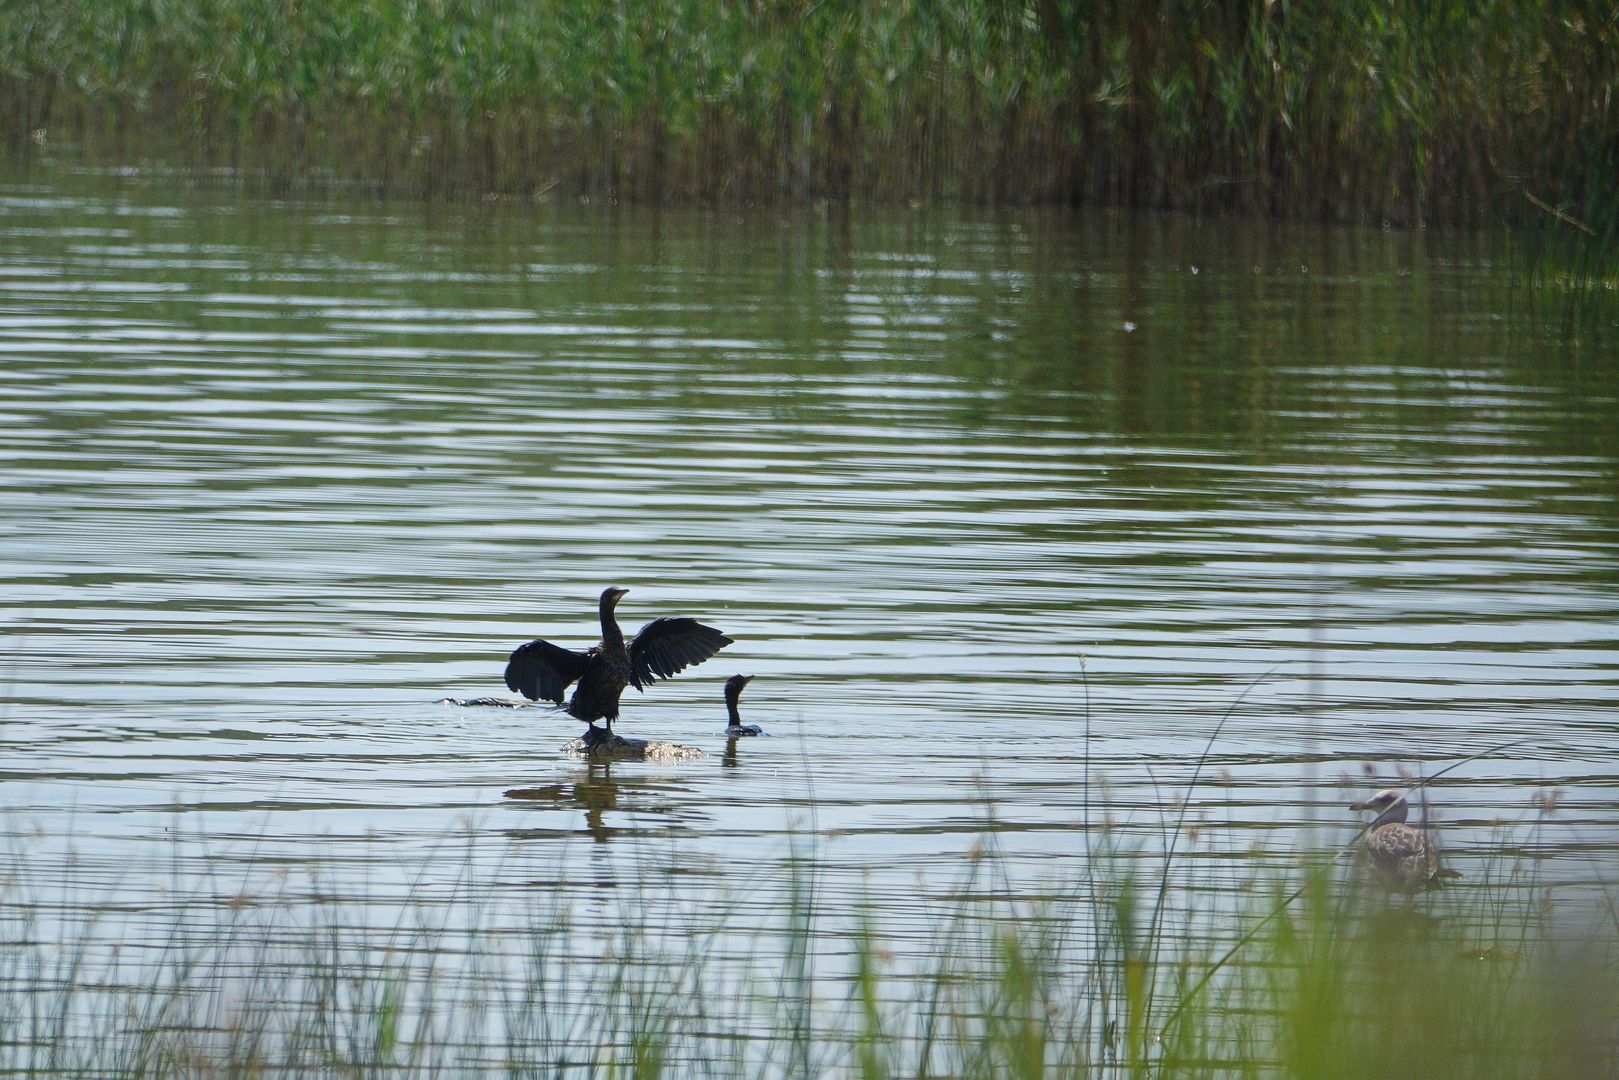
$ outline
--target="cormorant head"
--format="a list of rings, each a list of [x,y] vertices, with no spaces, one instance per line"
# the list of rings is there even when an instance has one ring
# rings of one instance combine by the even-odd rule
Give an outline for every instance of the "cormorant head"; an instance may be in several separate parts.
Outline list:
[[[1377,811],[1379,821],[1404,821],[1407,814],[1407,803],[1405,795],[1398,790],[1386,789],[1378,792],[1369,799],[1351,804],[1351,809]]]
[[[605,612],[614,609],[619,600],[630,590],[624,588],[616,587],[607,587],[600,596],[600,606]]]
[[[728,678],[724,688],[725,700],[730,705],[735,705],[743,688],[752,680],[754,676],[746,676],[738,674]]]

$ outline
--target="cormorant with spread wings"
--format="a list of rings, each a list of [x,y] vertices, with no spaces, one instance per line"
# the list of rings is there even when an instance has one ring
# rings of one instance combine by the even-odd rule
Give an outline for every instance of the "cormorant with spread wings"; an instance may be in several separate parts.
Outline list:
[[[584,735],[587,746],[603,740],[611,735],[611,723],[618,718],[621,694],[628,685],[644,691],[645,686],[708,659],[733,641],[718,630],[689,618],[659,618],[648,623],[627,643],[613,612],[628,589],[609,587],[601,595],[599,605],[602,642],[580,653],[543,640],[532,641],[513,650],[504,674],[507,687],[533,700],[545,699],[562,706],[568,685],[578,682],[565,711],[590,726]],[[607,721],[605,734],[594,726],[597,718]]]

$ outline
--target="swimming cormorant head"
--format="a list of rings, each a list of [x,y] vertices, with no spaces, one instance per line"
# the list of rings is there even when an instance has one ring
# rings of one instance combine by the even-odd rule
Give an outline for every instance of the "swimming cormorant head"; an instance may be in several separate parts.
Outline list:
[[[738,674],[728,678],[724,688],[724,693],[727,704],[733,706],[737,703],[742,689],[752,680],[754,676],[746,676]]]
[[[739,736],[749,736],[763,734],[758,726],[741,724],[738,704],[741,691],[753,677],[738,674],[728,679],[724,688],[724,693],[728,716],[727,736],[733,739]]]
[[[600,605],[603,610],[612,610],[621,598],[628,593],[628,589],[617,587],[607,587],[600,596]]]

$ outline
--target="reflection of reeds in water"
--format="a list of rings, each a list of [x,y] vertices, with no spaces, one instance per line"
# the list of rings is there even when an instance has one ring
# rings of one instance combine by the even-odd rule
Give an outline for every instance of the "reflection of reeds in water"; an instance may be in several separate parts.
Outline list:
[[[1277,1068],[1296,1077],[1604,1075],[1614,1068],[1615,920],[1577,941],[1554,935],[1527,871],[1484,875],[1439,897],[1396,901],[1358,889],[1343,859],[1308,859],[1298,885],[1249,871],[1225,890],[1189,882],[1161,891],[1144,857],[1101,821],[1079,872],[1036,889],[1010,881],[989,819],[982,843],[921,928],[885,937],[883,902],[850,910],[826,890],[826,867],[805,837],[771,883],[765,923],[710,897],[675,897],[668,868],[649,867],[607,915],[583,919],[550,882],[506,888],[516,916],[469,853],[458,874],[411,887],[392,928],[367,925],[363,892],[346,904],[315,883],[263,896],[174,895],[160,913],[68,887],[66,899],[27,877],[27,851],[15,852],[0,911],[0,1072],[142,1076],[429,1074],[551,1075],[575,1069],[585,1074],[892,1077],[1199,1076]]]
[[[1516,236],[1522,251],[1519,259],[1534,290],[1532,296],[1538,304],[1537,313],[1554,323],[1568,336],[1576,339],[1583,333],[1612,335],[1619,306],[1619,193],[1612,184],[1593,185],[1575,214],[1563,206],[1554,206],[1526,192],[1527,200],[1540,214]],[[1619,169],[1619,149],[1614,149],[1612,161],[1591,160],[1590,165],[1607,169],[1610,177]]]

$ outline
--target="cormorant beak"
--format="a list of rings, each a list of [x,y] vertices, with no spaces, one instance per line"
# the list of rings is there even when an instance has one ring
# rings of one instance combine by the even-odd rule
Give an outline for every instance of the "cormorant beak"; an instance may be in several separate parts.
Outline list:
[[[1351,804],[1350,809],[1357,811],[1363,811],[1371,808],[1370,801],[1358,801]]]

